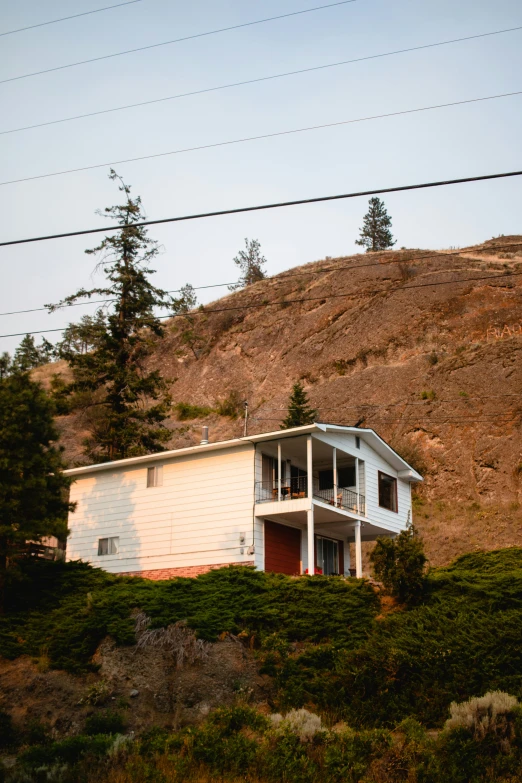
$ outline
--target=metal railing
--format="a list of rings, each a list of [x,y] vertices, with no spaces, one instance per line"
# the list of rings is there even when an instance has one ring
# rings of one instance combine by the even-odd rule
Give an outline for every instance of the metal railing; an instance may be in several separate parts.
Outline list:
[[[338,508],[362,514],[365,515],[365,496],[350,489],[341,487],[324,489],[320,489],[318,483],[314,482],[314,489],[313,493],[315,498]]]
[[[280,498],[278,480],[256,482],[256,503],[284,501],[308,497],[306,476],[300,476],[281,481]],[[350,489],[340,487],[324,489],[319,489],[319,483],[314,479],[313,497],[335,507],[365,515],[365,496]]]
[[[285,480],[281,479],[280,498],[281,501],[303,498],[307,497],[307,476],[300,476],[290,478]],[[270,480],[272,481],[256,482],[256,503],[279,501],[279,484],[277,480]]]

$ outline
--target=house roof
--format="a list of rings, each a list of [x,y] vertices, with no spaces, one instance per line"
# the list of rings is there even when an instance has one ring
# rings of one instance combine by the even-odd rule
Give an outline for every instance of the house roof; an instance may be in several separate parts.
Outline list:
[[[65,475],[72,477],[124,467],[150,463],[175,457],[227,449],[243,445],[295,437],[299,435],[312,434],[316,432],[337,432],[341,434],[355,434],[370,445],[374,450],[405,478],[411,481],[423,481],[422,477],[372,429],[367,429],[317,422],[308,425],[270,432],[188,447],[159,452],[147,455],[73,468],[64,471]]]

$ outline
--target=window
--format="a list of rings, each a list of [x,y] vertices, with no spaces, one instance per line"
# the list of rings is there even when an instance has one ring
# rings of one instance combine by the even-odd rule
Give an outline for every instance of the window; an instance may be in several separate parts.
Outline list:
[[[338,541],[317,536],[316,539],[316,567],[320,570],[323,575],[335,575],[339,574],[339,545]]]
[[[360,449],[360,438],[359,436],[355,436],[355,444],[357,449]]]
[[[355,464],[353,466],[339,467],[337,471],[338,485],[340,487],[354,487],[356,483]],[[333,470],[326,469],[319,471],[319,490],[332,489],[333,487]]]
[[[378,476],[379,506],[385,508],[394,512],[398,512],[397,495],[397,479],[380,472],[379,471]]]
[[[119,537],[111,537],[105,538],[98,539],[98,556],[101,556],[118,554],[119,548]]]
[[[163,477],[162,466],[156,466],[154,467],[149,467],[147,470],[147,488],[152,487],[158,487],[163,485]]]

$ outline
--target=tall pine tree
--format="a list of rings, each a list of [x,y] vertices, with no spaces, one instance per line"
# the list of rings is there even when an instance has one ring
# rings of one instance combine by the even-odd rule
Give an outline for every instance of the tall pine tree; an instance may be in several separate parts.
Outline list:
[[[76,350],[61,351],[73,370],[72,392],[86,395],[99,413],[91,421],[91,435],[85,443],[86,455],[94,461],[109,461],[163,450],[170,433],[164,423],[170,411],[171,402],[167,386],[158,371],[149,369],[148,362],[158,338],[164,333],[154,309],[172,307],[167,292],[153,286],[148,278],[155,272],[149,266],[159,252],[158,243],[148,238],[146,230],[133,224],[144,219],[140,197],[131,198],[130,189],[112,169],[109,179],[118,181],[123,203],[110,207],[99,213],[116,221],[120,227],[118,231],[104,238],[98,246],[85,252],[99,258],[96,269],[104,274],[107,282],[104,286],[76,292],[58,304],[49,306],[50,310],[94,296],[102,296],[112,301],[110,310],[97,320],[92,348],[84,352]]]
[[[369,209],[364,218],[363,226],[360,230],[360,237],[355,243],[366,248],[366,252],[386,250],[396,244],[391,233],[391,219],[387,212],[383,201],[376,197],[372,197],[369,201]]]
[[[293,386],[289,400],[288,411],[287,415],[281,425],[281,429],[285,429],[310,424],[315,421],[317,414],[317,410],[310,407],[307,394],[301,382],[297,381]]]
[[[70,482],[63,474],[62,451],[57,445],[58,435],[53,418],[53,405],[39,384],[33,382],[27,373],[15,372],[0,378],[0,612],[2,612],[8,568],[16,564],[17,559],[25,550],[27,541],[40,541],[43,537],[52,536],[65,539],[67,532],[67,513],[74,508],[65,500]]]
[[[259,241],[255,239],[250,241],[245,237],[245,250],[239,251],[238,255],[233,259],[235,264],[239,267],[241,273],[237,284],[229,286],[230,291],[236,290],[252,284],[260,280],[265,279],[266,274],[263,268],[266,263],[266,259],[261,253],[261,246]]]

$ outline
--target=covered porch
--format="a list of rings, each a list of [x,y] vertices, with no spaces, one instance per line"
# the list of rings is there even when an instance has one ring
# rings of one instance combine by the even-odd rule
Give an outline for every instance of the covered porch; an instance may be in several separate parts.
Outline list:
[[[362,577],[362,540],[373,540],[379,535],[390,535],[389,531],[377,527],[366,518],[366,504],[364,488],[364,461],[356,456],[322,441],[309,434],[263,443],[257,455],[255,499],[255,517],[269,523],[269,547],[277,547],[277,536],[281,551],[293,552],[289,568],[296,569],[297,538],[288,532],[273,527],[274,524],[300,531],[301,551],[299,573],[354,573]],[[355,569],[350,568],[349,545],[352,541],[355,545]],[[265,567],[268,571],[272,562],[270,551],[267,559],[265,546]]]

